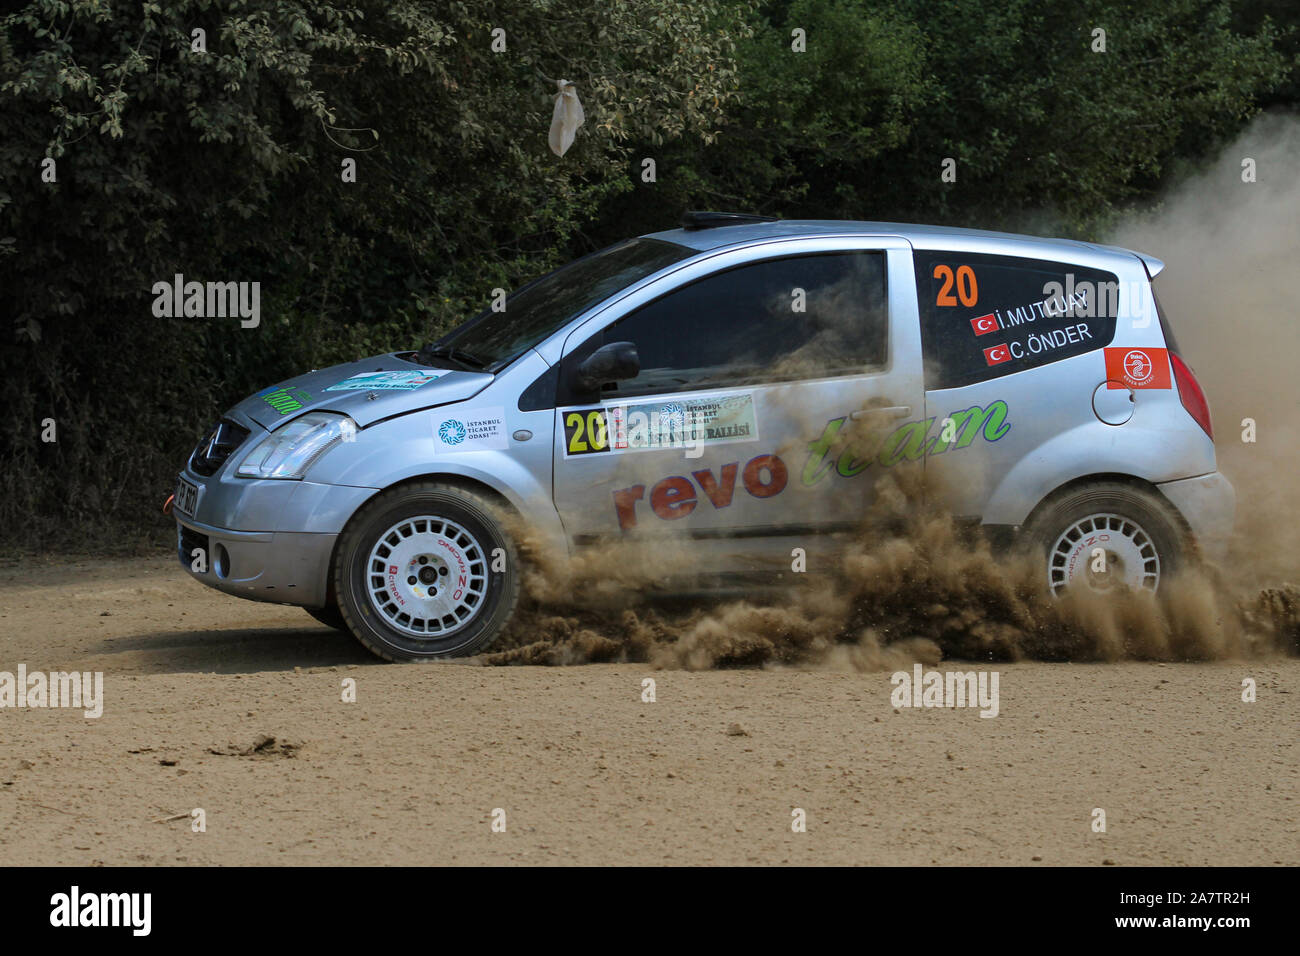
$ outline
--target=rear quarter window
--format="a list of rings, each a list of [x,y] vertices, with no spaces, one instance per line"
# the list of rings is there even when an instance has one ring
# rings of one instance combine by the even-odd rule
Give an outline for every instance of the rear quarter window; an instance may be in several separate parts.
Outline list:
[[[1096,350],[1110,343],[1115,333],[1119,281],[1113,273],[1060,262],[1004,256],[921,250],[914,254],[927,390],[959,387],[1016,373]]]

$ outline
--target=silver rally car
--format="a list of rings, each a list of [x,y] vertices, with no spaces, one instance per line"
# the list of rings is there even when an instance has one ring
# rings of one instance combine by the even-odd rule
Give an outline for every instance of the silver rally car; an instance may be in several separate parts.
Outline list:
[[[1089,243],[941,227],[841,221],[777,221],[728,213],[687,213],[680,228],[618,243],[539,278],[428,347],[311,372],[259,392],[236,405],[205,435],[182,471],[174,498],[180,563],[200,582],[240,597],[298,605],[390,660],[417,660],[481,652],[508,623],[520,591],[514,512],[561,554],[612,540],[668,538],[717,574],[791,567],[792,548],[804,547],[810,572],[834,558],[836,540],[860,521],[877,482],[897,468],[920,468],[954,514],[1040,548],[1044,588],[1156,588],[1182,561],[1222,550],[1231,527],[1234,491],[1217,471],[1207,399],[1179,352],[1151,283],[1164,265],[1148,255]]]

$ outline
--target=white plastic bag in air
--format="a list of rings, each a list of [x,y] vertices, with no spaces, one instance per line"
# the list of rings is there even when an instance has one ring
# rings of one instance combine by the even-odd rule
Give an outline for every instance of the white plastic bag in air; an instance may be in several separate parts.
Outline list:
[[[586,119],[574,85],[562,79],[557,81],[558,92],[555,98],[554,110],[548,140],[550,148],[556,155],[563,156],[573,143],[577,129]]]

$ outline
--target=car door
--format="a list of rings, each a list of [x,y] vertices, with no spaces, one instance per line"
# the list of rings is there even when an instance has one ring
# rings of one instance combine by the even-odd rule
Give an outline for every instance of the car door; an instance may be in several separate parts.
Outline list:
[[[880,438],[922,411],[923,387],[914,279],[909,244],[895,237],[838,237],[777,242],[716,255],[683,268],[590,320],[568,336],[561,362],[554,445],[554,497],[566,531],[578,546],[610,539],[672,539],[689,542],[691,554],[719,571],[790,567],[793,548],[804,548],[811,564],[834,549],[819,532],[842,532],[859,519],[882,468],[867,434]],[[600,345],[633,342],[641,359],[638,375],[585,392],[575,386],[578,368]]]

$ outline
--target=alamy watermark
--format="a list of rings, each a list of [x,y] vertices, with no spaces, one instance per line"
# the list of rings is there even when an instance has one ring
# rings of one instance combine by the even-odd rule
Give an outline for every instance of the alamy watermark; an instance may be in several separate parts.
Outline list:
[[[183,274],[177,273],[171,282],[163,280],[154,283],[152,290],[155,297],[152,308],[153,316],[161,318],[195,317],[204,318],[240,317],[241,328],[256,328],[260,323],[260,282],[211,282],[185,281]]]
[[[65,928],[90,927],[130,927],[134,936],[148,936],[151,931],[151,893],[84,893],[74,884],[68,893],[56,893],[51,898],[50,924],[54,927]]]
[[[0,670],[0,708],[62,708],[83,709],[84,718],[97,719],[103,714],[103,672],[28,672],[26,664],[19,664],[16,673]]]
[[[890,699],[894,708],[913,707],[980,707],[980,718],[996,717],[999,712],[999,671],[924,671],[920,663],[914,665],[912,673],[897,671],[892,674],[890,681],[893,688]]]

